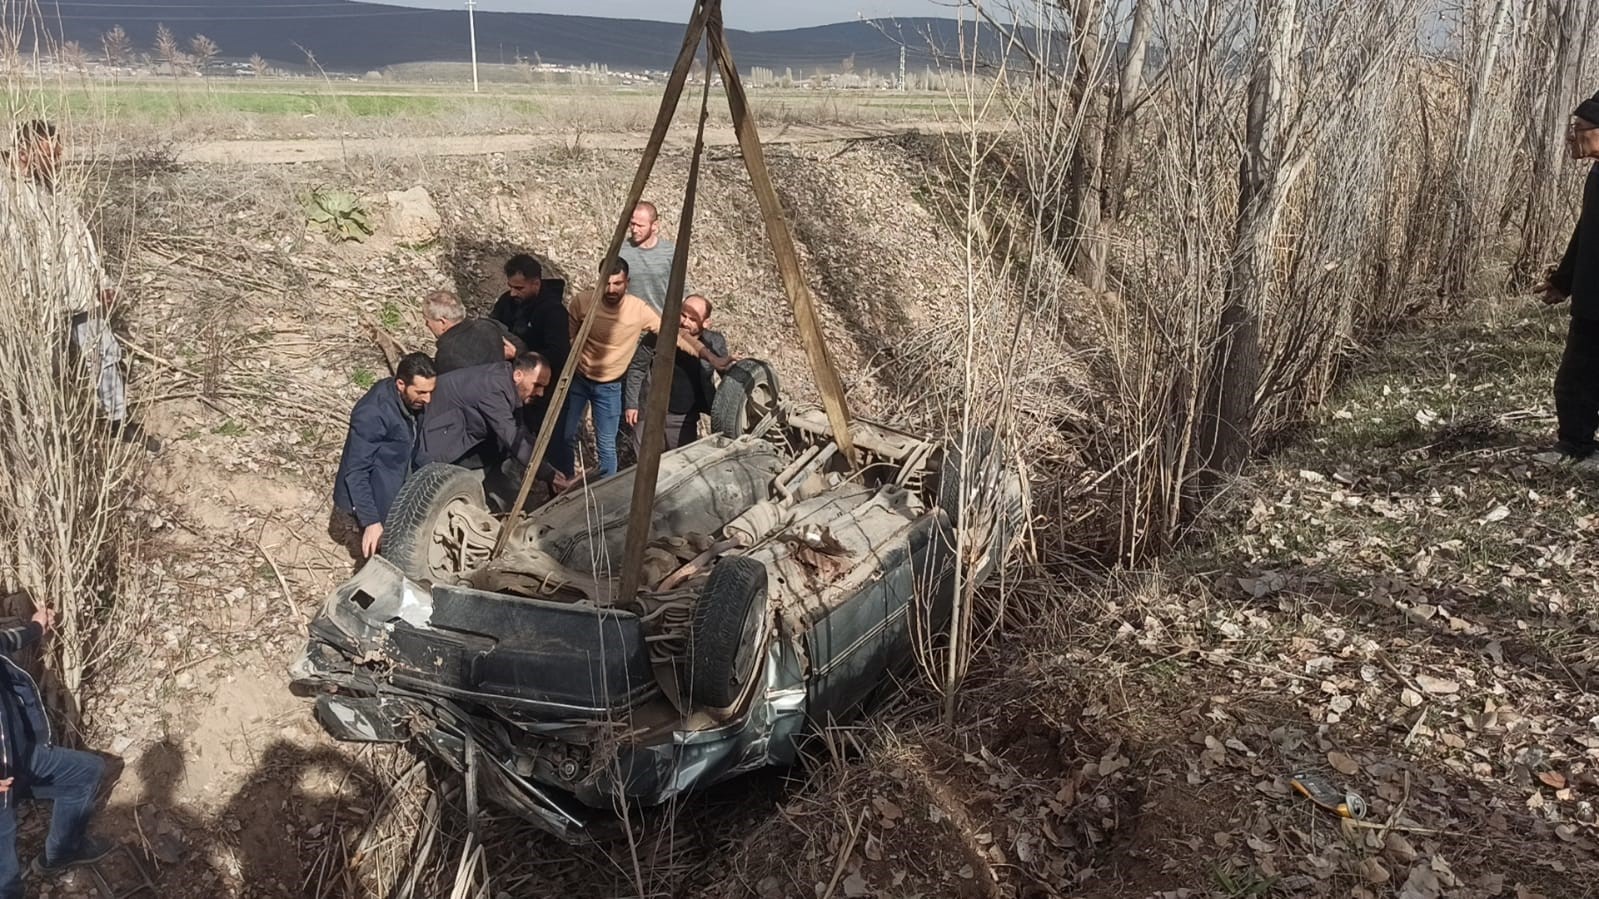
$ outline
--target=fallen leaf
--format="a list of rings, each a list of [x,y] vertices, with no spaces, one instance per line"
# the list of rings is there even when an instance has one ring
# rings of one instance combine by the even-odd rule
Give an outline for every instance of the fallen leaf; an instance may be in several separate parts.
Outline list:
[[[1421,705],[1424,701],[1423,696],[1410,688],[1406,688],[1402,691],[1401,698],[1401,703],[1409,708],[1415,708]]]
[[[844,894],[848,897],[862,897],[870,895],[871,891],[868,882],[857,872],[846,877],[843,883]]]
[[[877,811],[885,820],[892,821],[903,816],[903,811],[898,805],[887,799],[882,797],[873,797],[872,804]]]
[[[1349,756],[1341,752],[1333,751],[1327,754],[1328,764],[1341,774],[1348,776],[1357,775],[1361,770],[1360,765]]]
[[[1387,883],[1392,876],[1385,866],[1376,858],[1366,858],[1361,862],[1359,869],[1362,876],[1367,882],[1376,884]]]
[[[1395,863],[1407,866],[1414,862],[1417,856],[1417,852],[1406,836],[1395,832],[1391,832],[1386,836],[1383,853]]]
[[[1553,789],[1559,790],[1565,788],[1567,784],[1566,778],[1559,771],[1545,771],[1538,774],[1538,779],[1543,783]]]
[[[1409,874],[1400,891],[1400,899],[1438,899],[1442,889],[1437,876],[1428,865],[1416,865],[1410,869]]]
[[[1125,755],[1119,755],[1114,757],[1107,757],[1100,760],[1099,767],[1100,776],[1108,776],[1117,772],[1130,766],[1130,761]]]
[[[1419,674],[1415,676],[1417,682],[1426,692],[1440,695],[1457,693],[1461,689],[1458,682],[1425,674]]]

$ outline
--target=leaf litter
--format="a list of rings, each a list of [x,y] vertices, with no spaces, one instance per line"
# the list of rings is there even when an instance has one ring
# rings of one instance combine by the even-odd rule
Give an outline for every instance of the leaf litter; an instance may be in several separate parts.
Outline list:
[[[1599,484],[1527,460],[1553,422],[1542,410],[1558,356],[1558,326],[1533,318],[1490,329],[1469,319],[1393,339],[1332,399],[1312,436],[1284,450],[1195,523],[1203,539],[1149,572],[1120,572],[1042,614],[973,675],[952,732],[911,714],[880,722],[867,754],[848,774],[897,785],[906,828],[878,828],[885,867],[903,836],[927,840],[903,887],[888,887],[884,870],[867,878],[879,895],[957,895],[955,884],[992,885],[992,896],[1120,895],[1186,899],[1211,896],[1504,897],[1535,899],[1583,894],[1599,876],[1599,702],[1592,690],[1598,655],[1591,596],[1599,565],[1589,550],[1599,513]],[[1288,778],[1308,769],[1365,802],[1364,818],[1343,819],[1296,794]],[[812,786],[840,803],[860,804],[860,791]]]

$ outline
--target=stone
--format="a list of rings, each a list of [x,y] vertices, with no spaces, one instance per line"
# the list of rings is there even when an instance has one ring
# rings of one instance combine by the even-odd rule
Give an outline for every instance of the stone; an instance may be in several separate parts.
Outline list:
[[[405,246],[416,246],[430,243],[439,237],[442,227],[442,219],[428,191],[419,185],[404,191],[391,191],[386,194],[387,209],[385,219],[387,229],[395,241]]]

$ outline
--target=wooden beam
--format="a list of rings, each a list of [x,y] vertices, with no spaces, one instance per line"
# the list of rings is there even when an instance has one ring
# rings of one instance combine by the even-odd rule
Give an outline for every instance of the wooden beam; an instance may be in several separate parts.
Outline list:
[[[617,258],[632,215],[643,194],[673,120],[692,65],[704,34],[707,20],[707,0],[699,0],[687,26],[682,46],[666,86],[660,108],[610,245],[602,263],[602,270],[608,270]],[[503,551],[511,534],[519,524],[539,466],[545,456],[567,397],[582,349],[598,316],[591,314],[586,316],[572,343],[571,351],[555,385],[549,408],[536,439],[518,496],[502,525],[490,559],[497,558]]]
[[[706,33],[712,54],[719,68],[742,155],[751,180],[786,293],[792,305],[802,345],[807,354],[829,423],[845,459],[852,465],[858,463],[849,429],[849,415],[844,391],[826,343],[812,296],[805,281],[789,227],[765,160],[755,120],[725,36],[720,0],[706,0],[707,16]]]
[[[677,342],[693,226],[709,99],[709,75],[707,71],[695,144],[691,158],[676,245],[650,375],[650,388],[642,410],[643,430],[634,478],[620,595],[624,599],[634,596],[641,586],[645,550],[650,538],[650,526],[664,441],[665,423],[676,366]]]

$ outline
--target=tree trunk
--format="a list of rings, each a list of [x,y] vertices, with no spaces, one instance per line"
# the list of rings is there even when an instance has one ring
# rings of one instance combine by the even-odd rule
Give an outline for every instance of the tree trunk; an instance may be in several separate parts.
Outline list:
[[[1548,77],[1545,81],[1537,125],[1529,131],[1527,154],[1532,160],[1531,173],[1522,211],[1521,242],[1512,275],[1514,285],[1525,286],[1539,279],[1552,254],[1558,253],[1566,228],[1556,210],[1569,180],[1561,177],[1561,166],[1565,151],[1561,138],[1567,117],[1581,94],[1580,66],[1587,53],[1589,37],[1599,15],[1599,4],[1591,0],[1564,0],[1545,8],[1544,42],[1555,50]]]
[[[1221,476],[1240,471],[1252,451],[1257,392],[1261,375],[1261,327],[1269,286],[1272,248],[1283,199],[1287,160],[1282,158],[1284,111],[1290,104],[1284,75],[1292,61],[1298,0],[1277,0],[1263,26],[1249,78],[1245,143],[1239,167],[1239,196],[1232,255],[1226,271],[1225,304],[1219,319],[1219,331],[1211,362],[1193,468],[1203,488]]]
[[[1076,60],[1072,96],[1080,122],[1068,197],[1075,237],[1075,272],[1090,290],[1100,292],[1105,289],[1108,251],[1108,239],[1103,229],[1101,197],[1103,182],[1102,166],[1105,137],[1105,107],[1100,98],[1100,86],[1104,70],[1102,59],[1104,17],[1101,0],[1076,0],[1073,22],[1073,52]]]
[[[1133,13],[1126,55],[1123,61],[1106,133],[1104,211],[1110,221],[1119,221],[1124,213],[1127,187],[1132,173],[1132,157],[1136,136],[1137,106],[1143,101],[1141,96],[1154,8],[1154,0],[1137,0]]]
[[[1480,163],[1478,152],[1484,118],[1488,110],[1487,95],[1511,9],[1511,0],[1496,0],[1486,34],[1482,36],[1473,82],[1469,88],[1465,123],[1460,135],[1448,226],[1446,230],[1448,251],[1441,274],[1440,289],[1445,299],[1456,299],[1464,295],[1466,274],[1477,266],[1472,263],[1479,255],[1476,248],[1479,238],[1479,210],[1473,207],[1471,199],[1476,186]]]

